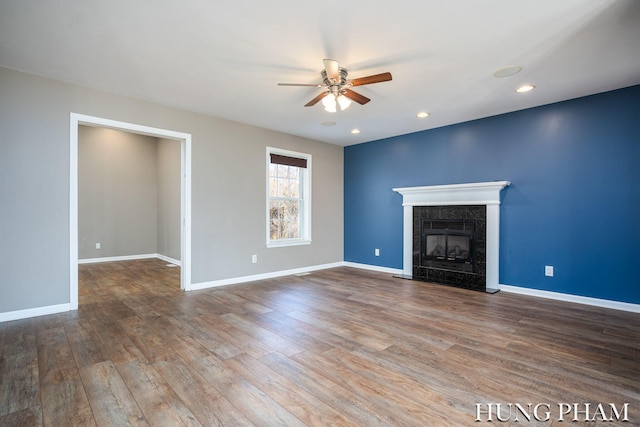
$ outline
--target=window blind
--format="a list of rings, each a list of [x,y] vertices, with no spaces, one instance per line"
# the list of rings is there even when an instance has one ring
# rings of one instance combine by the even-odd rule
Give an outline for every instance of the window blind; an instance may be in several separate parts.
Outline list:
[[[270,162],[273,164],[278,164],[303,168],[307,168],[307,159],[300,158],[287,156],[276,154],[270,153]]]

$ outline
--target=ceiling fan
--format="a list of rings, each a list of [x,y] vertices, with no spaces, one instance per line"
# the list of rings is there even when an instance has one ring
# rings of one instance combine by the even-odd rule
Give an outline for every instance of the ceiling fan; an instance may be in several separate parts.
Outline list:
[[[392,80],[391,73],[388,72],[359,78],[351,80],[347,80],[348,72],[345,68],[339,67],[338,62],[332,59],[323,59],[324,68],[321,72],[322,79],[322,83],[314,84],[278,83],[279,86],[309,86],[323,88],[323,92],[307,103],[305,107],[313,106],[321,100],[326,111],[332,112],[336,112],[338,107],[342,110],[348,108],[352,100],[362,105],[368,103],[370,99],[350,89],[352,87],[388,81]]]

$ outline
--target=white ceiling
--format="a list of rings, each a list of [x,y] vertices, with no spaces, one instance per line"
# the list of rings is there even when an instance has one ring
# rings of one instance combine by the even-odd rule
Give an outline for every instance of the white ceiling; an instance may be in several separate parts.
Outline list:
[[[0,0],[0,66],[6,67],[140,99],[340,145],[349,145],[499,114],[624,87],[640,84],[640,0],[396,0],[392,2],[356,0],[285,0],[269,1],[247,0]],[[279,87],[278,82],[319,83],[323,57],[336,59],[355,78],[389,71],[394,76],[392,81],[354,88],[373,101],[363,106],[354,103],[348,110],[331,114],[320,105],[302,107],[321,91],[312,87]],[[491,73],[507,65],[520,65],[524,69],[513,77],[496,78]],[[533,83],[537,89],[524,95],[513,92],[521,83]],[[414,115],[422,110],[431,112],[430,118],[419,119]],[[325,121],[336,121],[335,127],[320,126]],[[349,134],[352,128],[362,129],[359,135]]]

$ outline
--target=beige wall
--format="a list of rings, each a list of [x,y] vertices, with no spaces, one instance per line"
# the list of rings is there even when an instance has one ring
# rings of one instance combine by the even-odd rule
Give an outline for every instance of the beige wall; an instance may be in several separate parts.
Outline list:
[[[78,248],[80,259],[147,254],[157,253],[158,218],[158,187],[157,138],[109,129],[85,126],[79,126],[78,139]],[[98,242],[102,245],[100,249],[95,249]]]
[[[4,276],[0,284],[0,313],[69,303],[70,216],[69,207],[70,134],[69,125],[71,112],[192,134],[192,284],[343,261],[343,151],[341,147],[106,93],[10,70],[0,68],[0,192],[2,199],[0,214],[0,257]],[[312,187],[312,244],[308,246],[267,249],[265,243],[265,159],[266,145],[308,153],[313,156]],[[251,264],[252,254],[258,255],[258,264]]]
[[[78,139],[78,241],[79,259],[86,259],[149,254],[160,254],[176,260],[181,260],[180,216],[181,212],[181,153],[179,141],[158,138],[112,129],[88,126],[79,126]],[[101,249],[96,249],[96,243],[101,243]]]
[[[181,227],[180,223],[181,215],[181,146],[179,141],[159,138],[157,142],[156,158],[158,191],[157,210],[157,253],[175,260],[181,261]]]

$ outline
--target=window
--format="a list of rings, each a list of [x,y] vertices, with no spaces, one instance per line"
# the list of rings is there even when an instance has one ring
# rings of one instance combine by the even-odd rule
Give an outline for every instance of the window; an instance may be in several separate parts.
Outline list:
[[[310,203],[311,155],[267,147],[267,247],[307,244],[311,243],[310,230]]]

